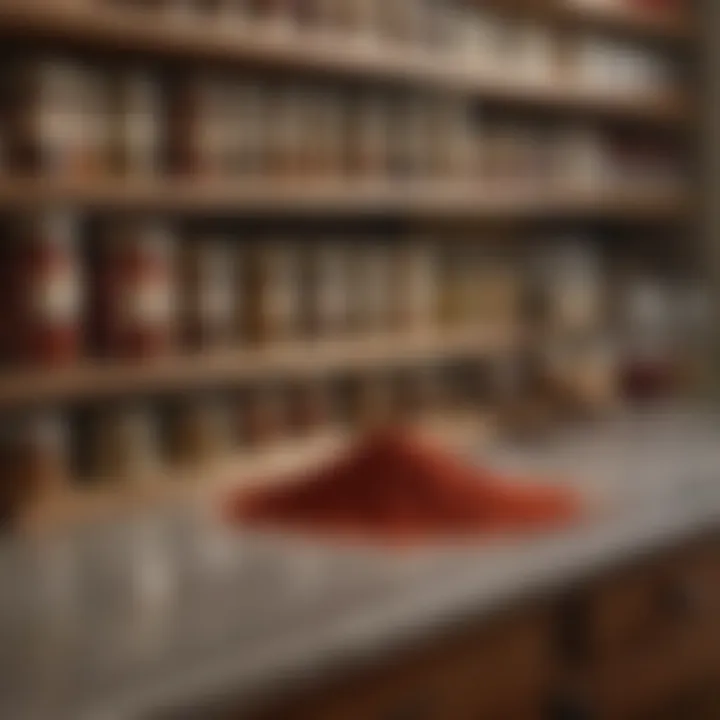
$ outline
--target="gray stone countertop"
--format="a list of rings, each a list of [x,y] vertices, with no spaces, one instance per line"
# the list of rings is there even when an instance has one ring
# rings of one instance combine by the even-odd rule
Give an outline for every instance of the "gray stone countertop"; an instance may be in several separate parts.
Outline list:
[[[79,528],[45,537],[7,539],[0,547],[0,716],[5,720],[121,720],[151,717],[211,717],[207,702],[230,697],[238,705],[288,681],[307,682],[340,665],[361,662],[466,614],[488,613],[526,596],[556,588],[642,553],[720,525],[720,425],[710,413],[674,411],[622,419],[600,427],[575,430],[531,448],[506,447],[492,451],[492,463],[509,469],[543,474],[579,488],[593,508],[592,516],[575,527],[530,538],[510,537],[441,544],[407,551],[322,543],[226,528],[204,512],[188,509],[161,516],[134,516],[110,526]]]

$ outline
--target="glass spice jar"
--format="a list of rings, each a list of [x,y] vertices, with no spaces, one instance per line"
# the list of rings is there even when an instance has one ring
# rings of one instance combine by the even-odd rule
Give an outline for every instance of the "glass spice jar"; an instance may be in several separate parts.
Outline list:
[[[478,144],[475,129],[469,108],[466,103],[439,98],[434,103],[429,124],[433,147],[430,152],[430,164],[434,174],[446,179],[467,177],[476,173],[478,164],[477,157]]]
[[[151,407],[144,404],[129,404],[94,411],[85,426],[86,435],[83,440],[85,461],[84,473],[90,481],[142,485],[158,480],[162,468],[161,439],[156,416]]]
[[[392,326],[392,264],[390,251],[387,246],[371,238],[363,239],[353,243],[353,258],[350,264],[348,310],[350,328],[356,333],[372,335],[382,333]]]
[[[601,261],[597,247],[583,238],[570,238],[546,249],[538,260],[538,281],[543,298],[543,305],[546,309],[545,320],[547,327],[567,334],[591,331],[600,328],[603,300]]]
[[[339,242],[316,242],[309,247],[306,257],[305,289],[307,330],[312,337],[336,338],[346,333],[348,322],[348,262],[347,249]]]
[[[347,126],[346,149],[346,169],[351,176],[377,178],[384,176],[388,172],[389,160],[389,108],[383,97],[378,95],[362,95],[355,98],[350,104]]]
[[[477,322],[478,313],[477,304],[479,269],[479,257],[478,248],[471,243],[461,242],[449,251],[454,255],[453,262],[454,267],[453,274],[454,291],[456,300],[455,319],[458,325],[464,327],[473,327]]]
[[[266,120],[267,89],[259,84],[244,81],[238,84],[229,86],[227,100],[229,128],[227,138],[227,148],[226,165],[228,174],[234,177],[248,177],[260,175],[268,172],[270,162],[269,133]]]
[[[168,97],[168,150],[170,166],[176,171],[202,177],[220,177],[227,173],[228,166],[232,164],[232,137],[237,131],[234,125],[234,98],[226,83],[216,77],[196,73],[172,85]]]
[[[228,457],[232,452],[235,446],[234,424],[231,411],[231,405],[227,398],[212,394],[208,394],[185,399],[176,406],[171,422],[171,456],[178,465],[192,468],[208,467],[213,463]]]
[[[22,494],[27,501],[56,496],[69,486],[71,480],[70,457],[70,427],[67,415],[49,411],[30,414],[15,420],[9,434],[14,481],[22,488]]]
[[[94,333],[100,354],[116,357],[151,357],[167,353],[175,347],[177,302],[176,295],[176,240],[162,223],[149,220],[129,220],[106,228],[95,245],[94,274]]]
[[[268,172],[279,178],[298,176],[302,169],[304,148],[308,137],[305,125],[305,115],[304,90],[293,87],[282,86],[274,89],[268,96],[266,107],[267,146],[266,159]]]
[[[440,281],[441,285],[439,309],[441,324],[447,328],[456,328],[462,325],[466,314],[466,288],[463,276],[464,271],[461,251],[458,245],[443,246],[443,253],[440,259]]]
[[[114,170],[120,174],[132,176],[151,176],[161,168],[161,151],[164,140],[163,113],[160,88],[155,78],[149,73],[141,71],[120,71],[115,74],[110,85],[110,125],[112,129],[111,146],[111,163]]]
[[[11,226],[11,235],[0,251],[3,280],[1,295],[5,297],[6,319],[4,342],[6,359],[11,362],[51,365],[64,365],[76,360],[80,355],[83,299],[84,294],[78,246],[78,227],[73,215],[61,212],[18,218]]]
[[[201,236],[191,238],[183,244],[180,262],[180,282],[182,289],[179,302],[183,330],[184,344],[191,349],[214,348],[231,345],[237,336],[239,325],[239,307],[238,296],[239,276],[235,250],[231,241],[224,238]]]
[[[392,285],[394,298],[394,325],[399,331],[416,332],[428,332],[432,330],[437,316],[438,294],[437,260],[434,246],[432,242],[420,239],[401,244],[396,250],[393,263],[394,269]]]
[[[521,279],[518,272],[513,267],[511,262],[503,258],[486,255],[481,255],[478,260],[474,299],[474,320],[479,326],[512,329],[518,326],[520,318],[521,290]]]
[[[484,137],[482,159],[482,171],[489,181],[499,184],[512,184],[513,187],[526,182],[531,174],[528,159],[528,128],[502,122],[496,122],[484,128]]]
[[[319,90],[313,99],[313,109],[310,115],[315,140],[313,144],[318,175],[336,178],[344,174],[345,166],[346,130],[344,97],[337,89]]]
[[[247,332],[252,340],[263,343],[292,340],[298,337],[301,324],[302,293],[301,288],[301,262],[298,248],[291,243],[278,240],[265,240],[256,243],[246,251],[247,273],[247,290],[245,306]]]
[[[426,174],[431,166],[431,154],[429,150],[431,135],[430,118],[425,104],[416,98],[393,103],[388,116],[388,140],[387,155],[388,170],[391,176],[406,178],[415,178]]]
[[[78,179],[100,176],[108,172],[106,94],[101,76],[81,64],[62,57],[43,57],[19,63],[10,69],[7,91],[7,146],[9,166],[18,173]]]

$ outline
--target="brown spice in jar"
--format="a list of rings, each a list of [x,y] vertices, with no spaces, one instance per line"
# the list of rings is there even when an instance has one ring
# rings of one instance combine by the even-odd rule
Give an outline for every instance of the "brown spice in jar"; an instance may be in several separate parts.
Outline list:
[[[246,326],[249,337],[257,342],[272,342],[292,340],[298,337],[301,321],[301,264],[298,248],[291,243],[275,240],[265,240],[256,243],[246,251],[247,291],[245,299]]]
[[[174,461],[181,466],[196,467],[208,466],[213,462],[223,459],[231,453],[235,444],[234,427],[229,400],[225,398],[210,394],[188,398],[182,401],[175,407],[171,421],[171,455]]]
[[[234,98],[226,83],[216,77],[196,73],[173,84],[169,91],[168,134],[168,152],[170,165],[173,170],[197,176],[214,178],[223,176],[233,161],[232,138],[237,131],[234,125]]]
[[[12,468],[12,481],[22,488],[21,494],[24,500],[29,502],[41,498],[56,496],[68,487],[71,479],[70,462],[70,428],[67,416],[51,412],[31,414],[21,418],[16,418],[4,439],[7,444],[4,449],[8,454],[9,468]]]
[[[143,484],[157,480],[162,468],[161,439],[156,417],[151,407],[143,404],[129,404],[93,411],[87,419],[83,436],[83,474],[89,481],[131,484]]]

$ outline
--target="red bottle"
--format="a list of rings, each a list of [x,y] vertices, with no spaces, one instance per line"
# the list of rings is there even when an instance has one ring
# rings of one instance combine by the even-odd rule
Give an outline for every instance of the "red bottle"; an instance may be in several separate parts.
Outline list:
[[[77,360],[80,349],[80,333],[83,293],[76,223],[70,215],[58,213],[24,218],[11,225],[10,234],[2,253],[2,293],[6,300],[6,322],[3,328],[4,357],[12,363],[27,363],[53,366],[66,364]]]
[[[159,356],[173,349],[175,338],[175,289],[174,239],[163,225],[152,221],[133,221],[114,225],[107,234],[100,239],[94,274],[95,286],[94,299],[95,321],[95,335],[99,352],[105,356],[138,358]]]

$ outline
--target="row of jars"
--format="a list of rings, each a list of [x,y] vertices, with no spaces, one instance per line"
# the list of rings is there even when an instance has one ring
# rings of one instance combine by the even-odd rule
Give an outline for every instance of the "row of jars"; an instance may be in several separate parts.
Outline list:
[[[107,481],[138,482],[157,481],[163,469],[194,472],[242,453],[338,430],[374,426],[379,423],[449,417],[478,409],[484,396],[483,375],[477,362],[448,366],[422,366],[377,370],[359,376],[325,377],[214,391],[203,391],[162,399],[108,402],[102,405],[65,411],[36,411],[4,418],[0,438],[3,471],[24,491],[52,492],[72,481],[89,482]]]
[[[61,213],[10,220],[0,252],[0,296],[6,309],[0,329],[3,356],[8,364],[68,364],[82,357],[141,358],[175,352],[341,337],[387,337],[389,332],[430,333],[454,328],[467,330],[512,325],[516,314],[518,278],[512,263],[462,235],[446,239],[427,236],[374,237],[268,238],[250,240],[219,235],[174,231],[172,226],[156,219],[104,219],[88,231],[85,243],[76,217]]]
[[[443,95],[344,89],[339,86],[240,80],[216,74],[201,73],[166,79],[140,69],[101,71],[62,57],[22,62],[8,77],[1,140],[5,172],[77,180],[111,177],[151,177],[160,173],[200,178],[430,178],[525,182],[534,180],[545,185],[550,180],[572,186],[587,176],[608,180],[623,177],[633,154],[617,152],[612,136],[588,125],[550,125],[479,113],[473,102]],[[671,165],[661,143],[643,154],[644,166]]]
[[[352,93],[337,86],[283,84],[204,73],[166,79],[142,69],[101,70],[66,58],[50,57],[22,62],[9,73],[5,87],[4,164],[8,172],[83,179],[110,176],[142,176],[165,173],[199,176],[369,175],[427,173],[450,175],[469,167],[476,139],[471,106],[456,99],[395,95],[378,91]]]
[[[235,30],[272,31],[288,39],[311,31],[315,41],[322,41],[322,35],[353,39],[361,45],[395,46],[400,49],[413,48],[440,53],[462,68],[530,83],[568,80],[583,85],[606,87],[615,70],[623,70],[609,87],[618,91],[667,89],[674,81],[672,66],[649,48],[587,35],[578,37],[559,36],[546,24],[531,18],[514,17],[506,12],[498,12],[468,0],[264,0],[111,0],[115,6],[160,14],[169,21],[190,22],[216,28],[226,37]]]

